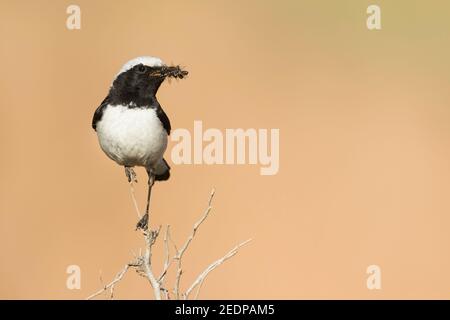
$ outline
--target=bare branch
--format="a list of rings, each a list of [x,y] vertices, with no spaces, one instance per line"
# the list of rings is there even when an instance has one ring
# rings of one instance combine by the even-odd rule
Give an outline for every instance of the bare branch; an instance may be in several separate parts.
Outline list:
[[[198,286],[198,289],[196,294],[196,298],[197,298],[202,285],[209,273],[219,266],[224,262],[232,257],[237,254],[239,249],[251,241],[251,239],[248,240],[243,242],[238,245],[231,250],[224,256],[211,264],[199,275],[190,287],[186,291],[184,295],[184,299],[187,300],[192,291]]]
[[[164,238],[165,257],[164,260],[164,269],[167,269],[169,265],[170,253],[169,244],[168,246],[168,241],[170,226],[169,224],[166,228],[166,232]]]
[[[184,245],[179,251],[177,254],[176,259],[181,259],[183,255],[194,238],[197,231],[200,226],[206,219],[211,211],[212,207],[211,205],[215,193],[215,189],[212,189],[208,202],[208,206],[205,211],[203,215],[200,219],[200,220],[196,222],[194,226],[191,234],[187,240]]]
[[[159,284],[160,283],[161,285],[174,259],[170,259],[170,255],[169,240],[171,240],[170,235],[170,225],[168,225],[166,229],[165,235],[164,238],[164,257],[165,255],[164,262],[163,270],[162,272],[158,279]],[[175,248],[176,250],[176,245]]]
[[[143,232],[145,238],[146,244],[146,248],[144,256],[142,262],[142,266],[143,270],[153,289],[154,295],[156,300],[161,300],[160,284],[154,275],[151,266],[152,248],[161,230],[161,225],[158,230],[154,231],[150,230],[147,230]]]
[[[138,227],[142,232],[145,242],[144,252],[140,248],[138,254],[132,251],[134,258],[133,262],[128,263],[115,277],[110,283],[104,286],[101,279],[103,288],[90,296],[86,299],[92,299],[101,294],[109,291],[110,300],[114,298],[114,293],[115,285],[124,278],[125,275],[130,268],[136,269],[137,273],[148,280],[152,288],[155,299],[159,300],[163,299],[170,300],[171,298],[167,285],[165,284],[166,276],[173,263],[177,260],[176,275],[173,291],[175,299],[188,299],[194,290],[196,290],[195,299],[197,298],[204,282],[209,273],[220,265],[225,261],[234,256],[243,245],[247,244],[250,240],[245,241],[234,248],[221,258],[209,265],[196,279],[183,295],[180,290],[181,279],[183,274],[182,263],[182,258],[192,242],[199,228],[210,214],[212,207],[212,202],[215,192],[212,188],[209,198],[207,207],[199,220],[194,225],[191,233],[180,249],[178,249],[171,236],[169,224],[166,228],[163,241],[164,251],[163,269],[159,277],[156,277],[152,268],[152,249],[156,242],[161,230],[161,226],[156,230],[150,229],[146,223],[139,227],[139,222]],[[133,182],[130,182],[131,193],[135,207],[139,217],[141,217],[134,194]],[[170,242],[174,247],[175,253],[171,257]]]
[[[121,281],[124,276],[128,270],[128,269],[134,265],[130,264],[127,264],[116,276],[113,281],[108,284],[102,288],[102,289],[91,295],[86,299],[89,300],[90,300],[99,295],[110,289],[110,297],[113,298],[114,287],[117,282]]]
[[[176,300],[180,300],[180,286],[181,276],[183,272],[181,268],[181,264],[179,262],[179,265],[177,269],[177,273],[174,288],[174,292]]]
[[[174,258],[176,260],[178,260],[177,269],[177,273],[176,280],[174,288],[176,299],[180,299],[180,289],[179,289],[182,273],[182,258],[184,254],[193,240],[199,227],[206,219],[209,215],[211,211],[212,207],[212,201],[215,193],[215,189],[212,189],[208,202],[208,205],[204,212],[202,216],[194,225],[192,232],[181,249],[179,250],[176,249],[176,254]]]

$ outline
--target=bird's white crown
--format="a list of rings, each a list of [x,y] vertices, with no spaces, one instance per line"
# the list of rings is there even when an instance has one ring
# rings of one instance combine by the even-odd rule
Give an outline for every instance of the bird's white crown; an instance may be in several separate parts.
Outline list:
[[[124,64],[117,75],[118,75],[131,69],[135,66],[141,64],[145,65],[150,67],[163,66],[164,64],[162,60],[156,57],[146,56],[142,56],[133,59]]]

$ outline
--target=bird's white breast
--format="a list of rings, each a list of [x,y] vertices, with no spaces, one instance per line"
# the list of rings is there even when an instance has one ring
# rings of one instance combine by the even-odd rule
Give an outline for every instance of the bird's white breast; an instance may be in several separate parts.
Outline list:
[[[155,166],[162,157],[167,145],[167,134],[154,109],[150,108],[130,108],[120,105],[116,106],[108,105],[105,109],[102,118],[97,124],[97,130],[98,137],[102,150],[112,159],[121,165],[128,166]]]

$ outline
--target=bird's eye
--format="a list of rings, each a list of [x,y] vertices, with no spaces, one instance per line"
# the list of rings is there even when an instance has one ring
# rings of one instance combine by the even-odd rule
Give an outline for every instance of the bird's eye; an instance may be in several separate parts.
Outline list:
[[[137,70],[138,73],[142,73],[141,74],[146,72],[146,67],[143,65],[139,65],[136,70]]]

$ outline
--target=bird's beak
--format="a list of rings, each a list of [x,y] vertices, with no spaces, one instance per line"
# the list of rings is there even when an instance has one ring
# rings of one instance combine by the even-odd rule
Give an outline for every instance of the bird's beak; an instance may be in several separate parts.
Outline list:
[[[177,78],[182,79],[188,75],[188,71],[184,70],[179,66],[165,66],[165,65],[155,69],[154,71],[150,73],[150,76],[155,77],[160,77],[167,78],[165,77],[173,78]]]

